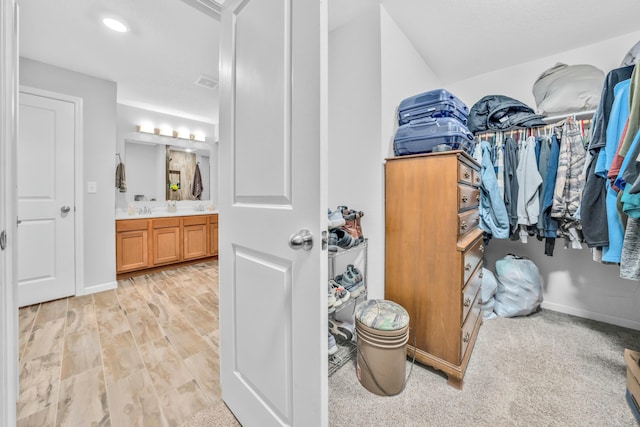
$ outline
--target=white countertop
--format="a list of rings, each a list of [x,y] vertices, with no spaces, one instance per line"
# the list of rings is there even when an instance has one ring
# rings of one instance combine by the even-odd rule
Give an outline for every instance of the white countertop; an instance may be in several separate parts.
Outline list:
[[[206,208],[205,211],[196,211],[192,208],[180,208],[175,212],[168,212],[166,208],[152,208],[152,213],[142,214],[136,213],[132,215],[128,215],[128,210],[121,210],[117,209],[115,213],[115,220],[134,219],[157,218],[164,217],[188,216],[218,214],[217,210],[210,211]]]

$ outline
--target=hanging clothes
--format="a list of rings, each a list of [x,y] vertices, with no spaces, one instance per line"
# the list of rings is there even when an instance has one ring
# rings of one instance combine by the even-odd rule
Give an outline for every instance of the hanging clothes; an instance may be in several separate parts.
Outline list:
[[[115,187],[118,188],[121,193],[125,193],[127,191],[126,178],[125,165],[121,162],[117,165],[116,169],[115,178]]]
[[[542,183],[540,187],[539,206],[539,214],[537,226],[538,237],[540,241],[544,235],[544,221],[543,217],[544,207],[544,196],[543,196],[545,184],[548,178],[547,174],[548,170],[551,146],[551,139],[546,136],[536,138],[536,145],[538,153],[538,171],[542,179]]]
[[[196,164],[193,181],[192,190],[192,194],[196,200],[200,200],[203,190],[203,186],[199,164]]]
[[[518,146],[514,139],[510,137],[505,139],[504,148],[504,196],[505,206],[509,217],[509,221],[512,234],[517,228],[517,224],[518,218],[517,211],[518,183],[516,175],[516,171],[518,166]]]
[[[547,179],[544,186],[543,197],[543,217],[545,244],[545,255],[549,256],[553,256],[555,244],[555,240],[557,236],[558,220],[551,216],[551,212],[553,204],[554,195],[554,191],[556,184],[560,150],[560,143],[555,133],[551,138],[551,142],[547,175]]]
[[[506,208],[498,186],[497,178],[491,157],[492,147],[487,141],[480,141],[482,155],[481,162],[481,195],[479,213],[480,211],[480,221],[479,228],[493,237],[500,239],[504,239],[508,238],[510,229],[509,220]]]
[[[519,145],[519,157],[518,166],[516,172],[518,183],[517,210],[518,224],[528,226],[537,224],[540,211],[539,190],[542,179],[538,171],[535,152],[536,142],[535,137],[530,136]]]
[[[582,138],[579,125],[573,120],[568,119],[562,121],[555,125],[555,132],[560,142],[560,149],[558,169],[551,216],[559,219],[565,222],[575,222],[575,216],[580,204],[584,182],[585,150],[582,144]]]

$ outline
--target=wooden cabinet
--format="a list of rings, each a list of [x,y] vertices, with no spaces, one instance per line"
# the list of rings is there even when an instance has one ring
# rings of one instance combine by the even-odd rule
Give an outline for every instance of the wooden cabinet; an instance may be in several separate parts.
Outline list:
[[[158,218],[149,220],[151,222],[152,234],[152,262],[154,266],[181,261],[182,257],[181,244],[181,218]]]
[[[130,220],[125,222],[118,222],[116,225],[116,255],[117,273],[125,272],[145,268],[149,266],[148,249],[148,233],[146,220]]]
[[[209,249],[209,254],[212,256],[218,256],[218,215],[213,215],[209,217],[209,228],[210,232]]]
[[[116,270],[119,278],[131,276],[136,272],[143,272],[153,269],[160,269],[170,267],[180,263],[192,262],[218,255],[217,246],[218,214],[140,219],[116,220]]]
[[[462,150],[388,159],[385,166],[386,184],[386,257],[385,298],[401,304],[409,312],[411,331],[416,334],[415,347],[410,345],[407,353],[411,356],[416,352],[416,360],[444,372],[453,386],[462,388],[464,374],[481,324],[480,305],[480,287],[482,279],[483,233],[478,227],[479,217],[478,209],[480,197],[480,166]]]
[[[209,254],[208,233],[208,226],[209,218],[205,216],[197,216],[195,217],[185,217],[183,220],[183,240],[184,258],[185,260],[194,259],[205,257]]]

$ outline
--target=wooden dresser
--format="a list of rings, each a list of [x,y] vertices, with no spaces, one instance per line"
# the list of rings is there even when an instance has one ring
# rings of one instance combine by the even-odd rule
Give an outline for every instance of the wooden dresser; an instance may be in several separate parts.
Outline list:
[[[447,375],[449,384],[461,389],[464,375],[482,320],[480,313],[480,289],[482,278],[483,234],[479,227],[480,165],[462,150],[392,158],[386,161],[386,253],[385,298],[400,304],[408,311],[410,318],[409,357],[414,355],[414,333],[416,361],[442,371]]]

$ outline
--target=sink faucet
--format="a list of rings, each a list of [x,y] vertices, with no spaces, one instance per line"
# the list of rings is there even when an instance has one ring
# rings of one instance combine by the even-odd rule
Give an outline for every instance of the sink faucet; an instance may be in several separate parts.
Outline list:
[[[143,208],[139,209],[138,210],[138,214],[151,214],[152,212],[150,207],[144,206]]]
[[[195,211],[204,212],[205,208],[204,210],[204,205],[199,205],[194,208]]]

